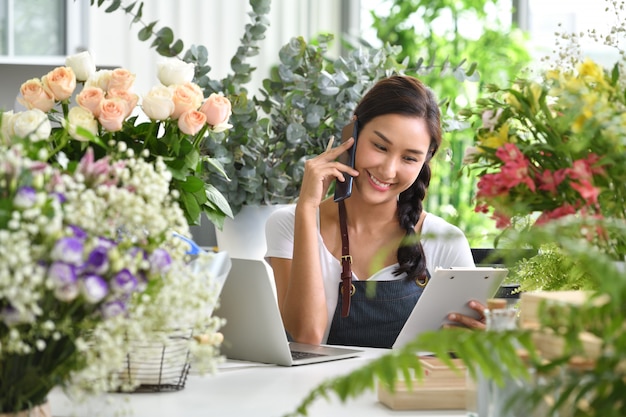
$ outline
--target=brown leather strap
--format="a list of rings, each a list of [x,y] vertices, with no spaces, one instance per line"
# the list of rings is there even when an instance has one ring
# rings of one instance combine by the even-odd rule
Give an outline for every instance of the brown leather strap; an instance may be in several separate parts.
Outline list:
[[[348,317],[350,310],[350,302],[352,291],[352,272],[351,268],[352,258],[350,254],[347,224],[347,216],[344,201],[338,202],[340,227],[342,243],[342,254],[341,258],[342,270],[341,276],[342,284],[341,288],[342,304],[342,317]]]

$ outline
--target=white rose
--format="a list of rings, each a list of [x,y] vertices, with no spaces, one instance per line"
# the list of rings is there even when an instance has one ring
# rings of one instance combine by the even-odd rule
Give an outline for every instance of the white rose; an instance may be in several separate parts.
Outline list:
[[[159,80],[163,85],[168,86],[188,83],[191,82],[194,76],[195,67],[193,63],[187,63],[177,58],[171,58],[162,61],[157,64],[157,76]]]
[[[77,54],[73,55],[67,57],[65,62],[68,67],[72,68],[78,81],[86,81],[90,76],[96,72],[96,68],[95,63],[92,57],[88,51],[84,51]]]
[[[88,141],[90,138],[78,131],[79,127],[86,130],[95,136],[98,131],[98,123],[94,116],[90,111],[78,106],[71,108],[68,114],[68,132],[73,139],[80,141]]]
[[[85,87],[97,87],[101,89],[105,92],[107,92],[112,75],[112,70],[98,70],[89,77],[85,83]]]
[[[46,113],[45,113],[38,109],[32,109],[17,114],[15,115],[14,124],[14,132],[16,136],[29,139],[34,142],[45,140],[49,138],[51,131],[51,125]]]
[[[11,143],[11,139],[14,135],[14,127],[13,129],[15,115],[12,111],[8,111],[1,114],[0,119],[0,144],[4,144],[7,145]]]
[[[143,97],[142,108],[145,114],[152,120],[165,120],[171,116],[175,106],[173,100],[173,92],[171,88],[164,86],[155,86]]]

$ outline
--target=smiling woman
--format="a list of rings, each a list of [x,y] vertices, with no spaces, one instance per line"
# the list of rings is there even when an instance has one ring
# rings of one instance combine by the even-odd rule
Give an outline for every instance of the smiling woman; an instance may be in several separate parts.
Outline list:
[[[358,142],[352,138],[306,162],[303,183],[297,205],[276,212],[267,222],[267,258],[273,268],[279,304],[285,328],[295,341],[378,347],[390,347],[422,293],[423,289],[435,267],[474,266],[468,241],[458,228],[423,210],[422,205],[431,177],[429,162],[441,144],[441,124],[439,107],[432,92],[415,77],[396,75],[379,81],[364,95],[353,114],[359,125]],[[347,174],[355,178],[351,197],[337,203],[324,197],[333,180],[344,181]],[[336,160],[354,145],[356,149],[354,168]],[[483,327],[479,321],[460,315],[458,323],[472,327]],[[376,281],[375,303],[366,290],[366,281]]]

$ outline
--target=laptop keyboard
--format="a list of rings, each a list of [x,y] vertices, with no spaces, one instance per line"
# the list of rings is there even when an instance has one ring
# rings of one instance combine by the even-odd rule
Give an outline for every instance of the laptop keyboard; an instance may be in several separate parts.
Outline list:
[[[292,359],[295,360],[311,358],[316,357],[326,356],[327,355],[317,353],[298,351],[293,351],[292,349],[291,353]]]

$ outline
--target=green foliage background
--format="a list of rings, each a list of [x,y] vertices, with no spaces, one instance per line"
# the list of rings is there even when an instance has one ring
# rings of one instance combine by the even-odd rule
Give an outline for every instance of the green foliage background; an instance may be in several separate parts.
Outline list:
[[[488,83],[502,85],[515,78],[530,61],[530,55],[525,46],[525,35],[510,22],[496,19],[485,10],[510,3],[504,0],[381,0],[389,14],[383,17],[371,12],[377,36],[382,42],[403,47],[397,57],[399,61],[408,60],[411,68],[421,60],[431,63],[459,62],[465,59],[476,64],[481,79],[477,82],[460,81],[450,72],[434,72],[417,74],[440,98],[449,100],[449,113],[456,114],[460,108],[472,104],[482,93],[482,87]],[[444,136],[445,142],[433,168],[433,177],[425,205],[426,210],[437,214],[461,228],[467,236],[472,247],[492,247],[497,233],[494,222],[483,214],[474,213],[473,197],[476,181],[473,177],[461,174],[463,155],[466,148],[472,145],[473,132],[466,130],[452,130]],[[475,38],[468,37],[468,25],[478,28],[479,36]]]

